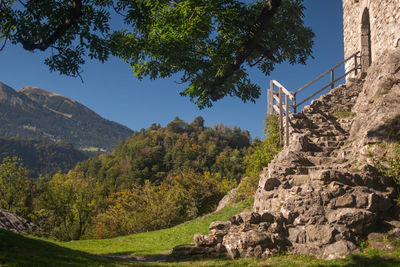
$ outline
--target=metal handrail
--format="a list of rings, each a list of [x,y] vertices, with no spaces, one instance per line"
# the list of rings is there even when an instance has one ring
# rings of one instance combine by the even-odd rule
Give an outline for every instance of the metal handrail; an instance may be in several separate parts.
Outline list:
[[[280,122],[280,140],[281,144],[285,143],[285,145],[289,145],[289,118],[290,108],[294,109],[293,110],[293,114],[297,112],[297,107],[303,104],[330,86],[332,90],[336,82],[347,76],[349,74],[353,72],[358,76],[358,70],[361,69],[361,65],[358,60],[360,52],[357,52],[352,55],[339,63],[330,69],[302,87],[297,90],[292,92],[288,90],[276,80],[270,80],[270,88],[267,92],[268,99],[267,103],[268,107],[268,114],[273,114],[275,110],[279,114]],[[331,81],[320,89],[299,103],[296,102],[296,96],[297,94],[329,74],[331,74]],[[334,71],[341,66],[347,62],[352,59],[354,59],[354,67],[339,77],[335,79]],[[284,128],[283,118],[283,114],[285,114],[286,123]],[[278,92],[274,91],[275,85],[279,90]],[[276,105],[274,104],[274,100],[278,104]],[[292,105],[290,105],[289,101],[292,101]],[[284,135],[286,136],[285,141],[284,140]]]

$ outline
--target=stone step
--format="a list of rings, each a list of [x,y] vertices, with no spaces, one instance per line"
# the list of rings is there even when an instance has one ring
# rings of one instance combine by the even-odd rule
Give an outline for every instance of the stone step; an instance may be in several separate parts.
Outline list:
[[[309,175],[291,175],[289,178],[289,180],[292,186],[301,186],[310,181],[310,179]]]
[[[310,139],[312,138],[317,140],[314,141],[318,142],[322,142],[335,141],[343,141],[347,140],[348,136],[344,135],[339,135],[335,136],[327,136],[311,137]]]
[[[352,151],[348,149],[346,149],[342,150],[332,151],[331,155],[334,157],[340,158],[344,158],[348,157],[353,153]]]
[[[316,143],[317,146],[327,148],[336,148],[341,147],[346,143],[343,141],[326,141],[324,142],[320,142]]]
[[[307,159],[316,166],[322,166],[330,164],[341,164],[347,162],[347,159],[343,158],[331,157],[320,157],[311,156],[307,157]]]
[[[307,151],[309,152],[302,152],[303,155],[307,158],[311,156],[312,157],[330,157],[332,153],[329,151],[315,151],[317,152],[311,151]]]
[[[338,135],[343,134],[346,132],[339,126],[341,125],[327,124],[329,125],[322,124],[324,125],[318,125],[317,130],[322,131],[334,131],[338,132]]]
[[[336,152],[339,148],[340,147],[324,146],[316,145],[317,148],[324,152],[329,153],[328,156],[329,157],[331,157],[333,153],[337,153]]]
[[[342,128],[339,130],[334,127],[330,127],[328,128],[309,128],[308,131],[311,132],[312,135],[319,136],[344,136],[348,135],[348,131],[347,131]]]

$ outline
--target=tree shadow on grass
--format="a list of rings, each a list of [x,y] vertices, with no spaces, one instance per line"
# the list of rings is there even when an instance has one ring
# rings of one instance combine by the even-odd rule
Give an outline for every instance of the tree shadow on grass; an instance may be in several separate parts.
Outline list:
[[[390,257],[391,258],[378,255],[368,256],[354,254],[356,255],[352,255],[342,264],[334,265],[330,265],[328,266],[346,267],[360,267],[365,266],[372,267],[383,267],[396,266],[400,266],[400,258]],[[321,265],[323,266],[327,266],[328,265]]]
[[[199,265],[200,266],[217,266],[221,267],[230,266],[299,266],[304,267],[308,266],[329,267],[379,267],[400,266],[400,258],[399,254],[400,252],[397,248],[393,255],[389,252],[376,251],[372,253],[354,254],[349,256],[344,259],[331,261],[332,260],[320,260],[311,256],[303,255],[287,255],[275,256],[266,260],[253,258],[249,258],[233,260],[227,257],[203,257],[201,256],[187,257],[179,259],[174,259],[173,262],[177,264],[190,262],[193,266]]]
[[[107,258],[117,260],[126,261],[147,262],[171,262],[175,261],[175,260],[171,255],[169,251],[165,253],[161,253],[148,255],[140,256],[141,252],[141,251],[136,250],[134,251],[128,251],[116,253],[108,254],[101,254],[101,256]],[[135,254],[140,254],[138,255],[133,255]]]
[[[116,262],[106,258],[62,247],[50,242],[24,236],[0,229],[0,266],[82,266],[113,266],[117,263],[120,267],[124,262]]]

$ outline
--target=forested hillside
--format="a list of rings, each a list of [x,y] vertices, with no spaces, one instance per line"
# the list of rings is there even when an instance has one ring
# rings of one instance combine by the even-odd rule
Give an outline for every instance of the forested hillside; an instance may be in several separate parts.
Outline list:
[[[23,164],[29,171],[29,177],[33,178],[37,178],[40,174],[45,175],[52,175],[59,171],[64,173],[70,170],[79,162],[87,159],[88,157],[80,151],[76,150],[72,145],[65,142],[53,142],[48,140],[44,140],[31,138],[12,138],[0,137],[0,162],[7,157],[17,157],[21,159]]]
[[[242,158],[250,144],[250,138],[249,133],[238,128],[227,127],[222,124],[211,127],[205,127],[203,117],[198,117],[189,124],[177,118],[165,127],[155,124],[145,130],[137,131],[128,139],[120,143],[118,147],[113,153],[106,155],[99,155],[79,164],[74,170],[88,177],[96,177],[104,183],[113,185],[116,191],[122,188],[128,188],[133,184],[143,185],[146,180],[157,185],[173,173],[189,170],[196,173],[211,173],[217,175],[220,180],[226,179],[234,183],[240,179],[244,171],[242,164]]]
[[[268,119],[268,136],[264,141],[254,140],[252,144],[248,132],[235,127],[226,127],[222,123],[211,127],[205,127],[203,117],[197,117],[193,122],[188,123],[176,118],[165,127],[155,124],[146,129],[134,132],[132,136],[120,144],[116,150],[109,154],[101,154],[80,163],[67,173],[57,173],[52,176],[42,177],[36,181],[27,178],[27,170],[19,160],[6,157],[0,167],[0,207],[15,212],[25,218],[29,218],[52,237],[61,240],[110,237],[166,228],[200,216],[214,210],[219,201],[226,193],[239,184],[237,201],[252,196],[257,186],[258,173],[280,149],[279,141],[278,122],[274,116]]]
[[[116,150],[109,154],[101,154],[80,163],[67,173],[57,173],[52,176],[45,176],[35,181],[27,179],[26,167],[35,160],[44,160],[40,151],[48,152],[52,149],[43,142],[26,140],[22,145],[15,140],[11,143],[3,142],[6,151],[24,150],[24,146],[31,145],[39,151],[36,158],[28,153],[18,155],[28,160],[20,161],[6,157],[0,167],[0,195],[4,196],[0,208],[4,208],[29,218],[56,239],[66,240],[88,238],[102,238],[169,227],[199,216],[213,210],[225,193],[237,185],[246,172],[244,161],[250,150],[250,137],[248,132],[235,127],[226,127],[222,123],[211,127],[205,127],[203,117],[197,117],[193,122],[188,123],[176,118],[165,127],[155,124],[146,129],[134,132],[132,136],[120,144]],[[58,161],[55,154],[47,161],[55,166]],[[13,198],[8,192],[10,188],[17,188],[13,192]],[[13,173],[13,178],[8,176]]]

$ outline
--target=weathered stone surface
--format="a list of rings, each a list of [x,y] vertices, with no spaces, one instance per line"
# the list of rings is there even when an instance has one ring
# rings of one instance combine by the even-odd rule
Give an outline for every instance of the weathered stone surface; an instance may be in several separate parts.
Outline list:
[[[340,240],[332,244],[328,245],[325,247],[321,256],[326,259],[330,259],[343,258],[349,254],[354,252],[358,252],[360,251],[358,247],[353,243],[349,241]]]
[[[325,224],[326,225],[320,225],[316,224],[318,225],[308,225],[305,230],[306,232],[307,242],[311,243],[315,242],[319,245],[323,245],[328,244],[334,241],[334,237],[338,232],[333,226]]]
[[[211,235],[207,235],[195,234],[194,237],[194,242],[196,246],[201,247],[208,247],[217,245],[217,239],[215,236]]]
[[[234,225],[245,224],[255,224],[259,223],[261,219],[261,215],[259,213],[251,212],[243,212],[237,215],[228,217],[229,222]]]
[[[6,210],[2,209],[0,209],[0,228],[5,230],[10,231],[17,233],[38,233],[42,231],[39,227],[23,218],[16,215],[16,214]]]
[[[229,229],[231,225],[230,222],[222,221],[215,221],[210,224],[209,228],[210,232],[212,230],[227,230]]]
[[[286,244],[284,239],[277,234],[273,234],[269,232],[265,231],[258,231],[253,229],[245,232],[241,231],[229,232],[224,238],[222,243],[225,247],[227,251],[229,256],[233,259],[240,257],[253,257],[251,256],[261,257],[263,253],[267,247],[271,251],[275,250],[278,251],[278,249],[284,247]]]
[[[222,209],[228,205],[234,197],[237,191],[237,188],[235,188],[233,189],[221,199],[215,211],[218,211]]]
[[[374,249],[386,251],[390,251],[395,249],[395,246],[392,244],[388,242],[373,240],[369,240],[368,243],[369,246]]]
[[[399,44],[398,40],[400,35],[400,30],[398,26],[400,21],[400,12],[398,0],[382,0],[378,1],[358,0],[343,0],[343,21],[344,37],[345,59],[361,49],[361,19],[364,11],[367,9],[369,14],[369,21],[371,29],[370,36],[370,44],[372,44],[371,53],[372,60],[380,60],[385,53],[385,50],[399,48]],[[346,62],[346,71],[348,71],[354,66],[352,61]]]
[[[346,207],[350,207],[354,206],[354,202],[355,200],[354,196],[350,194],[347,194],[340,197],[339,197],[335,200],[334,207],[337,208]]]
[[[266,180],[264,186],[264,190],[268,191],[272,190],[280,185],[282,183],[276,178],[269,178],[267,179]]]
[[[368,204],[369,202],[368,209],[377,212],[384,212],[390,208],[392,207],[392,201],[386,197],[384,196],[373,193],[371,193],[368,198]]]

